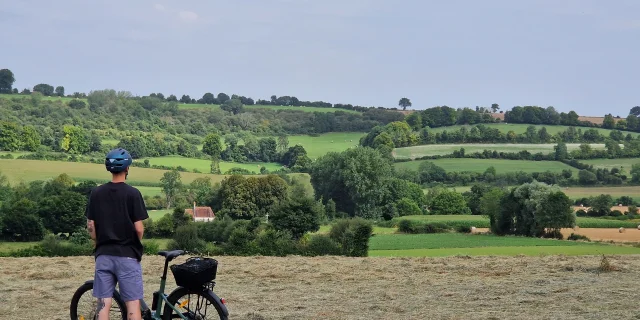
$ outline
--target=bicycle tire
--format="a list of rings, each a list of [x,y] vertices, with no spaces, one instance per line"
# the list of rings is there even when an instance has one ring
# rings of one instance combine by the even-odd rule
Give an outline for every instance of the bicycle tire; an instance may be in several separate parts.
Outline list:
[[[82,296],[93,289],[93,281],[87,281],[81,286],[77,289],[73,296],[71,300],[70,307],[70,316],[71,320],[78,320],[78,304]],[[112,299],[112,308],[115,303],[118,307],[122,316],[122,320],[126,320],[126,305],[122,299],[118,291],[114,291]],[[91,294],[90,296],[91,299],[95,299]],[[92,319],[84,319],[87,320],[94,320]]]
[[[214,307],[217,312],[218,316],[220,320],[228,320],[228,312],[226,307],[222,303],[215,293],[208,289],[201,291],[195,291],[182,287],[177,287],[167,298],[169,304],[165,304],[162,316],[163,320],[180,319],[177,314],[173,317],[173,310],[170,306],[176,304],[180,298],[186,295],[198,295],[208,300]]]

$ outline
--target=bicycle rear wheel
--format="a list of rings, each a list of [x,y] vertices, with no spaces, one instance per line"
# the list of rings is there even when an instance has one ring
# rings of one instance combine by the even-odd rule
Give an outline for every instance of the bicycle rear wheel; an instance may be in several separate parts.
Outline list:
[[[93,282],[87,282],[79,287],[73,295],[70,306],[70,316],[71,320],[95,320],[97,316],[96,312],[97,308],[97,299],[93,295]],[[109,317],[111,319],[119,319],[126,320],[126,306],[124,302],[117,291],[114,291]]]
[[[215,298],[213,293],[209,290],[199,291],[192,291],[180,286],[167,297],[169,304],[165,304],[163,312],[163,320],[177,319],[181,319],[179,315],[169,306],[174,305],[185,318],[192,320],[207,320],[216,319],[227,320],[228,316],[227,309],[219,300]]]

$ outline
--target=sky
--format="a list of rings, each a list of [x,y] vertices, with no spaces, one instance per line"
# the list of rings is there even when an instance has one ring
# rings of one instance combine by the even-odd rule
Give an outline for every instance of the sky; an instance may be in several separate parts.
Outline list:
[[[640,40],[640,1],[634,0],[447,0],[200,0],[180,1],[146,0],[110,0],[20,1],[0,0],[0,30],[4,30],[0,50],[0,68],[12,69],[16,79],[14,86],[21,90],[42,83],[64,86],[67,93],[106,89],[125,90],[139,96],[156,92],[200,98],[206,92],[244,95],[256,99],[268,99],[272,95],[293,95],[300,99],[367,106],[395,107],[402,96],[410,99],[415,110],[444,105],[456,108],[486,106],[497,103],[505,110],[518,105],[552,106],[563,112],[574,110],[582,115],[601,116],[608,112],[625,117],[633,106],[640,105],[640,91],[638,87]]]

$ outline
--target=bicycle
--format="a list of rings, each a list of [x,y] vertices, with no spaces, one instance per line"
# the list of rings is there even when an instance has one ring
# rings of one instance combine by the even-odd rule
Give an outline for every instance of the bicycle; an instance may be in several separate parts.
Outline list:
[[[227,320],[229,314],[224,299],[219,298],[213,291],[217,269],[217,260],[205,258],[190,258],[183,264],[170,266],[178,287],[168,295],[164,294],[165,289],[167,272],[170,261],[185,253],[182,249],[172,251],[161,251],[157,254],[165,257],[164,271],[160,283],[160,287],[158,291],[153,292],[153,300],[150,310],[144,299],[140,300],[142,315],[144,320],[164,320],[175,319],[196,320],[216,319]],[[88,280],[76,290],[72,298],[70,306],[70,316],[72,320],[95,320],[97,317],[95,305],[84,313],[78,313],[78,306],[83,295],[88,294],[89,300],[96,304],[97,302],[90,292],[93,288],[93,280]],[[110,320],[121,319],[126,320],[127,311],[126,306],[118,291],[114,290],[112,306],[111,311],[116,315],[110,314]],[[207,318],[206,314],[209,304],[216,308],[213,317]],[[195,309],[191,308],[191,295],[197,295]],[[204,316],[199,310],[204,306]],[[205,263],[209,264],[207,268],[202,270]],[[183,300],[184,296],[188,297]]]

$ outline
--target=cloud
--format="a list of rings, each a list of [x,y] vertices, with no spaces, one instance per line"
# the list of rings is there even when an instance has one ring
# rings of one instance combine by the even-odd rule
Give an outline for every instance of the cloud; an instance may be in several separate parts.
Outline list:
[[[154,7],[156,10],[161,11],[166,11],[166,9],[163,5],[159,4],[155,4]]]
[[[179,16],[182,20],[189,21],[195,21],[198,19],[198,15],[196,13],[189,11],[181,11],[179,12]]]

